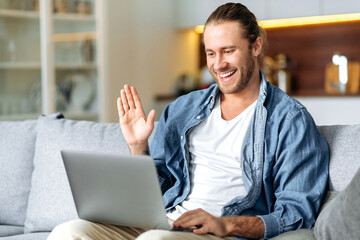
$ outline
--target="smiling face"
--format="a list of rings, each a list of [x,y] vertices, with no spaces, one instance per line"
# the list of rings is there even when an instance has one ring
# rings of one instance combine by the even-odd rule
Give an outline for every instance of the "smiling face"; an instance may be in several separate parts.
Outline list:
[[[238,93],[242,90],[245,89],[254,74],[255,68],[257,67],[256,58],[261,52],[256,47],[257,43],[253,43],[255,47],[249,47],[249,43],[247,39],[244,38],[243,29],[240,24],[241,23],[230,21],[221,23],[211,23],[206,26],[204,34],[204,38],[205,50],[207,58],[207,66],[218,84],[220,89],[223,94],[229,94]]]

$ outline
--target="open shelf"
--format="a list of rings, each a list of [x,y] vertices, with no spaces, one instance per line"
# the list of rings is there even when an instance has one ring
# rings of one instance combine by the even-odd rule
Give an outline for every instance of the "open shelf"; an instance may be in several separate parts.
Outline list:
[[[0,63],[0,70],[21,70],[21,69],[25,70],[29,70],[33,69],[36,70],[40,70],[41,66],[41,62],[2,62],[4,63]],[[58,64],[55,64],[55,68],[59,70],[96,70],[97,67],[96,64],[92,63],[77,64],[71,63],[62,63]]]
[[[0,16],[3,17],[15,18],[34,19],[39,19],[39,12],[35,11],[24,10],[4,9],[0,9]],[[55,21],[82,21],[95,22],[96,19],[94,15],[90,14],[67,13],[66,13],[54,13],[53,17]]]
[[[16,18],[33,19],[39,19],[39,12],[35,11],[16,10],[10,9],[0,9],[0,16],[3,17]]]
[[[41,63],[39,62],[0,62],[0,69],[11,70],[17,70],[26,69],[30,70],[32,69],[39,70],[41,67]]]
[[[55,13],[54,16],[53,15],[55,21],[84,21],[95,22],[95,20],[96,20],[94,16],[90,14],[86,14],[70,13]]]
[[[79,0],[67,0],[66,13],[54,12],[55,6],[53,0],[38,0],[34,3],[29,0],[14,1],[10,0],[0,0],[0,6],[9,8],[0,8],[0,120],[14,120],[37,119],[40,113],[50,114],[61,109],[70,109],[69,106],[75,105],[76,99],[81,99],[86,92],[82,91],[80,80],[90,82],[86,87],[92,88],[93,97],[89,102],[89,110],[79,106],[79,111],[67,112],[65,116],[72,119],[97,121],[99,117],[97,105],[99,94],[96,87],[100,81],[98,71],[102,63],[96,61],[96,57],[102,54],[97,46],[98,30],[97,25],[101,15],[95,16],[97,6],[102,6],[103,0],[86,0],[90,4],[92,13],[86,14],[77,13],[76,11],[89,11],[78,7]],[[74,75],[82,76],[76,79],[70,77]],[[62,99],[67,97],[66,101]]]
[[[293,92],[288,93],[290,96],[295,97],[360,97],[360,92],[354,94],[352,93],[343,93],[345,94],[339,93],[328,93],[323,89],[304,89]]]
[[[92,63],[77,64],[65,63],[59,63],[61,64],[56,64],[55,67],[58,70],[96,70],[97,67],[96,64]]]

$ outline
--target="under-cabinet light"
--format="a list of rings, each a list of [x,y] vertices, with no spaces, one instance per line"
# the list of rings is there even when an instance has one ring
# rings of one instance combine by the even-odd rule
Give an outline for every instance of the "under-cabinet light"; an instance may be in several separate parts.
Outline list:
[[[313,25],[331,23],[345,22],[356,21],[360,21],[360,13],[352,13],[348,14],[326,15],[319,16],[303,17],[294,18],[280,19],[263,20],[259,20],[259,25],[261,26],[265,29],[276,28],[287,27],[298,26]],[[195,26],[194,31],[200,34],[203,33],[204,29],[204,25],[199,25]]]
[[[332,23],[345,22],[356,21],[360,20],[360,13],[350,13],[352,14],[348,14],[326,15],[320,16],[300,17],[296,18],[280,19],[265,20],[259,21],[260,25],[261,26],[266,29],[271,28],[289,27],[296,26],[314,25],[321,24]]]

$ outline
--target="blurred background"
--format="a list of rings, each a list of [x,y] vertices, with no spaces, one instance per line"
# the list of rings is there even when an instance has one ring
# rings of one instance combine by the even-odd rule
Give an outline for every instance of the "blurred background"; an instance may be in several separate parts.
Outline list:
[[[40,115],[62,111],[67,118],[105,122],[118,122],[116,99],[125,83],[135,86],[138,90],[146,112],[156,108],[158,120],[164,107],[178,96],[194,90],[208,87],[214,81],[206,68],[206,62],[201,39],[203,24],[212,11],[227,1],[218,0],[0,0],[0,120],[12,120],[35,119]],[[288,0],[245,0],[240,2],[247,6],[257,17],[260,23],[266,30],[269,42],[269,48],[261,63],[268,80],[304,104],[312,115],[317,125],[360,123],[360,27],[360,0],[306,0],[302,1]]]

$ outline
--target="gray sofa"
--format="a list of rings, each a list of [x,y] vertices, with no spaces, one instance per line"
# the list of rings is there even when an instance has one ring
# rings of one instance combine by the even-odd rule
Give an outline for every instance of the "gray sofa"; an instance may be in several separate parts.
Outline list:
[[[46,239],[52,229],[58,224],[78,217],[75,208],[60,155],[60,149],[110,152],[115,153],[130,154],[117,123],[99,123],[84,121],[77,121],[61,118],[61,114],[55,114],[50,116],[40,116],[37,120],[17,121],[0,121],[0,239],[5,240],[9,239],[34,240]],[[319,130],[325,137],[329,144],[331,151],[329,189],[328,199],[334,196],[348,185],[360,165],[360,148],[358,144],[360,137],[360,125],[346,126],[320,126]],[[300,230],[279,235],[276,239],[314,239],[313,230]]]

